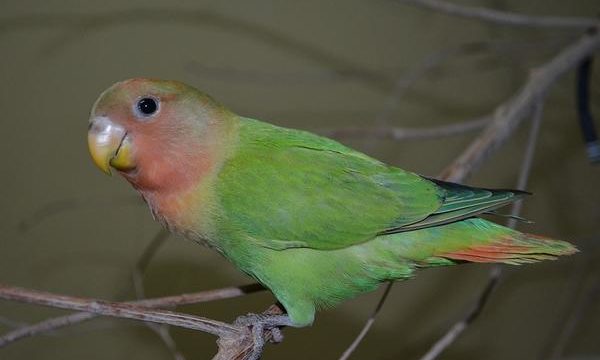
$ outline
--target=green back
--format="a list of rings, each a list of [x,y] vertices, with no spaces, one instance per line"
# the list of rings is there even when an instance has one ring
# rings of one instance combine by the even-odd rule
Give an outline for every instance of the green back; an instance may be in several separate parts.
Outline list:
[[[476,189],[429,179],[382,163],[332,140],[302,131],[282,128],[251,119],[240,118],[239,141],[233,157],[228,160],[220,172],[217,191],[228,227],[259,245],[276,250],[303,247],[317,249],[339,249],[371,240],[378,236],[439,225],[464,219],[513,201],[514,193],[507,191],[495,191]]]
[[[332,140],[301,131],[286,129],[249,119],[241,119],[239,143],[234,157],[227,161],[219,175],[218,192],[228,225],[236,228],[261,245],[276,249],[307,247],[318,249],[332,249],[345,247],[372,239],[383,230],[419,221],[440,207],[443,195],[435,184],[415,174],[391,167],[348,148]]]

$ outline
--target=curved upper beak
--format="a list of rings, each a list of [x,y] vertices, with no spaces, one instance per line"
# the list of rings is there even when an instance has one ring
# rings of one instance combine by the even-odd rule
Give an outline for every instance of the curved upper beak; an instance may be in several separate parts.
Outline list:
[[[126,131],[123,127],[115,123],[110,118],[103,116],[91,118],[88,133],[88,145],[91,156],[95,164],[106,174],[111,175],[111,166],[118,170],[126,171],[135,168],[135,164],[133,158],[131,140]]]

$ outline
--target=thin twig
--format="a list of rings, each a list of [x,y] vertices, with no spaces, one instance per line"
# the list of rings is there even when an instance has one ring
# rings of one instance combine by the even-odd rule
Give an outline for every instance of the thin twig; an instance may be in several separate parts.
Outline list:
[[[396,141],[429,139],[459,135],[475,131],[481,129],[491,121],[491,117],[484,117],[452,124],[431,127],[413,128],[387,127],[350,127],[322,130],[318,133],[337,138],[370,138],[387,139]]]
[[[143,289],[138,288],[139,285],[141,285],[141,278],[143,275],[152,259],[160,248],[162,247],[170,235],[170,234],[165,228],[161,228],[155,235],[151,241],[148,244],[139,258],[133,271],[133,281],[135,290],[139,297],[138,300],[146,296],[143,293]]]
[[[596,31],[585,35],[576,42],[566,48],[551,60],[536,71],[531,73],[528,81],[515,96],[499,106],[494,113],[492,121],[476,139],[440,174],[439,178],[447,181],[460,182],[464,180],[500,147],[516,128],[524,117],[532,110],[554,82],[563,74],[574,67],[584,58],[600,49],[600,33]],[[374,311],[373,321],[369,318],[369,329],[378,312]],[[361,333],[365,331],[366,323]],[[377,305],[380,309],[382,304]]]
[[[449,15],[462,17],[476,19],[500,25],[532,27],[584,29],[599,26],[600,20],[595,18],[581,17],[551,16],[538,16],[526,15],[480,7],[473,7],[456,4],[442,0],[394,0],[398,2],[444,13]]]
[[[0,316],[0,325],[11,328],[16,328],[21,327],[26,325],[25,323],[18,321],[13,320],[2,316],[1,318]]]
[[[571,275],[570,286],[563,292],[569,294],[574,294],[572,301],[569,301],[569,309],[567,314],[557,323],[556,330],[548,340],[544,350],[539,359],[550,360],[555,360],[566,359],[564,353],[574,335],[577,334],[577,329],[581,321],[586,319],[586,313],[592,307],[596,305],[600,299],[600,270],[594,268],[598,261],[598,247],[600,243],[600,237],[597,235],[587,239],[583,242],[593,246],[586,247],[587,259],[579,263],[576,269]]]
[[[206,65],[198,61],[192,61],[184,65],[186,72],[204,79],[213,78],[222,81],[230,81],[238,83],[251,83],[256,86],[293,86],[326,83],[333,83],[350,82],[356,80],[354,76],[355,69],[320,67],[312,70],[300,71],[278,71]],[[447,48],[436,51],[427,56],[415,66],[400,74],[395,81],[389,84],[393,87],[382,110],[375,118],[384,117],[390,114],[398,104],[397,99],[403,96],[406,92],[417,80],[438,67],[450,58],[459,55],[472,55],[485,52],[495,52],[501,54],[512,49],[511,53],[522,51],[530,51],[562,42],[560,35],[548,39],[522,40],[488,40],[463,43]],[[380,73],[396,73],[399,68],[392,67],[390,68],[379,68]]]
[[[480,117],[474,119],[452,124],[430,127],[406,128],[387,126],[388,121],[393,111],[397,108],[402,97],[419,79],[439,66],[449,58],[461,54],[473,54],[491,50],[498,51],[517,46],[525,45],[528,49],[535,45],[540,45],[540,40],[534,43],[527,41],[517,44],[504,41],[488,41],[484,42],[471,42],[440,50],[429,55],[411,69],[401,75],[396,81],[392,93],[386,98],[383,108],[376,117],[374,122],[375,126],[360,126],[329,129],[324,129],[316,131],[324,135],[339,138],[355,138],[382,139],[398,141],[431,139],[466,134],[481,129],[493,119],[491,115]],[[551,44],[556,45],[556,38],[550,41],[546,41],[546,45]]]
[[[526,190],[530,175],[535,153],[535,149],[539,138],[539,133],[543,115],[544,99],[539,99],[535,106],[530,129],[528,136],[526,150],[521,165],[517,182],[516,189],[521,190]],[[520,215],[523,203],[522,200],[517,200],[512,206],[510,215],[513,216],[507,221],[507,226],[511,228],[515,228],[517,224],[517,220],[516,217]]]
[[[386,300],[393,286],[393,282],[388,282],[382,295],[377,305],[365,323],[359,334],[351,344],[344,352],[340,357],[339,360],[347,360],[352,354],[360,344],[371,328],[374,323],[377,316],[382,307]]]
[[[491,271],[488,281],[476,304],[467,317],[456,324],[439,340],[434,345],[421,360],[432,359],[436,357],[459,336],[478,315],[486,303],[489,296],[497,284],[501,274],[501,269],[496,266]],[[532,163],[533,155],[542,115],[542,106],[541,101],[538,101],[532,125],[532,129],[530,133],[528,145],[522,165],[517,187],[524,190]],[[344,353],[340,359],[347,359],[355,350],[371,328],[378,314],[384,303],[388,293],[393,285],[393,283],[389,283],[384,294],[359,334],[350,346]],[[512,208],[511,216],[517,216],[521,208]],[[457,181],[461,181],[464,179],[458,179]]]
[[[151,242],[149,242],[132,272],[132,281],[137,300],[146,299],[143,278],[146,270],[152,259],[168,238],[170,234],[166,229],[162,228],[153,238]],[[184,355],[177,349],[176,343],[170,334],[168,325],[146,322],[144,324],[160,338],[175,360],[186,360]]]
[[[474,320],[478,318],[489,299],[491,294],[498,284],[502,274],[502,268],[498,265],[494,265],[490,271],[487,282],[476,301],[473,307],[465,317],[454,324],[428,351],[420,360],[434,360],[462,334]],[[517,189],[524,190],[526,187],[532,167],[541,122],[543,115],[543,100],[539,99],[536,103],[529,134],[526,150],[522,161],[517,184]],[[520,203],[515,203],[512,208],[511,213],[512,217],[508,220],[508,226],[514,228],[516,224],[515,216],[519,216],[521,209]]]
[[[416,66],[411,69],[407,72],[400,75],[395,82],[392,92],[386,97],[384,105],[382,109],[377,116],[375,120],[376,128],[385,125],[398,105],[400,100],[411,86],[416,83],[419,79],[432,70],[438,67],[449,58],[465,50],[472,50],[472,44],[462,44],[458,46],[440,50],[433,53],[428,56]]]
[[[442,172],[441,178],[450,181],[459,182],[467,177],[474,169],[478,168],[485,159],[502,144],[503,144],[513,131],[532,110],[534,105],[563,74],[572,69],[584,58],[600,49],[600,33],[596,31],[591,34],[587,34],[561,52],[550,61],[537,69],[532,71],[526,84],[511,98],[497,108],[493,115],[493,120],[484,130],[456,160]]]
[[[238,297],[265,290],[260,284],[251,284],[237,287],[229,287],[194,293],[184,294],[177,295],[131,302],[126,304],[142,305],[146,308],[172,307],[193,304]],[[0,337],[0,348],[20,339],[45,333],[67,326],[83,322],[99,316],[100,314],[89,312],[83,312],[50,319],[14,330]],[[0,298],[3,298],[2,294],[2,290],[0,287]]]
[[[588,284],[587,287],[582,287],[572,308],[565,322],[561,325],[561,330],[557,338],[553,340],[553,346],[552,351],[549,357],[544,357],[544,359],[553,360],[557,360],[564,359],[564,353],[571,339],[576,332],[578,326],[582,319],[585,319],[586,312],[591,307],[597,304],[600,297],[600,274],[597,270],[595,275],[593,271],[590,277],[592,280],[592,284]]]
[[[226,323],[202,317],[163,310],[157,310],[135,304],[120,303],[88,298],[84,298],[61,295],[9,286],[0,284],[0,299],[15,301],[52,307],[96,313],[100,315],[166,324],[184,328],[206,332],[218,336],[230,336],[242,333],[240,328]]]
[[[493,267],[490,278],[483,290],[480,294],[475,305],[464,319],[454,324],[446,334],[433,345],[433,347],[419,360],[433,360],[455,341],[478,316],[495,288],[499,279],[500,273],[499,267]]]
[[[72,211],[80,210],[87,207],[97,209],[101,207],[109,207],[113,209],[117,206],[128,206],[132,205],[136,206],[144,203],[140,201],[140,195],[124,196],[105,199],[89,198],[79,199],[81,198],[66,198],[49,202],[41,206],[31,214],[27,216],[18,223],[18,230],[23,233],[30,231],[48,218],[66,213]]]
[[[460,53],[470,53],[494,48],[493,44],[481,42],[470,42],[437,51],[427,56],[415,66],[403,73],[395,80],[393,90],[386,98],[381,111],[377,115],[374,122],[374,126],[364,127],[347,127],[318,131],[327,136],[348,138],[355,137],[374,139],[413,140],[457,135],[482,128],[490,118],[480,118],[460,123],[427,128],[408,128],[388,127],[387,123],[394,111],[398,106],[402,97],[419,79],[439,66],[449,58]]]

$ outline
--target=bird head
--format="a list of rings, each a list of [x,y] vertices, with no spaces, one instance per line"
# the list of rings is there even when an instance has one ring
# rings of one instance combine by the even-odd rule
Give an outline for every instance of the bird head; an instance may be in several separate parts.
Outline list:
[[[114,168],[137,188],[143,190],[174,187],[191,181],[212,164],[223,126],[230,113],[208,96],[192,87],[180,82],[137,78],[116,83],[102,93],[94,105],[90,116],[88,134],[89,151],[96,166],[109,175]]]

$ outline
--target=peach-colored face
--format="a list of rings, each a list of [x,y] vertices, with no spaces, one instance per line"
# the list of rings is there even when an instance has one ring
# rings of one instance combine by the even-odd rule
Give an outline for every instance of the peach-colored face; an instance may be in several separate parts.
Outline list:
[[[217,111],[212,100],[186,85],[178,82],[146,79],[131,79],[113,85],[101,95],[92,109],[88,134],[88,143],[90,152],[95,163],[100,169],[109,174],[112,168],[117,170],[136,187],[145,190],[167,189],[181,186],[185,183],[193,181],[200,171],[210,166],[210,158],[205,140],[210,131],[213,112]]]

